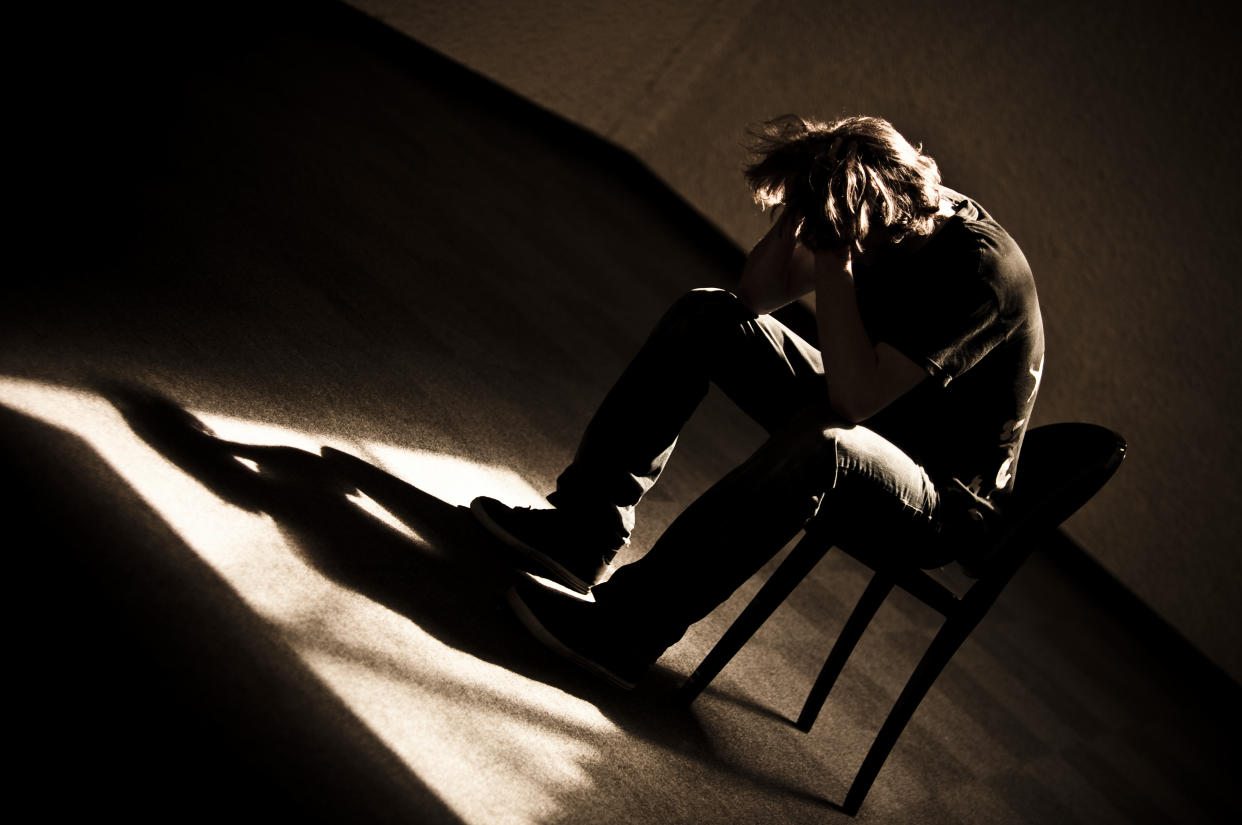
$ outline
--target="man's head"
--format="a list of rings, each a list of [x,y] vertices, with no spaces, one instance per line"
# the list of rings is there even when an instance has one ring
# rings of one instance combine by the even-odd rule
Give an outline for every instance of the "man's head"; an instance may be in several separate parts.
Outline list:
[[[939,171],[935,161],[905,139],[883,118],[858,116],[823,124],[789,114],[766,123],[757,133],[752,149],[755,159],[744,171],[756,201],[764,207],[785,206],[800,225],[798,238],[809,248],[849,245],[861,254],[866,248],[932,233],[939,204]]]

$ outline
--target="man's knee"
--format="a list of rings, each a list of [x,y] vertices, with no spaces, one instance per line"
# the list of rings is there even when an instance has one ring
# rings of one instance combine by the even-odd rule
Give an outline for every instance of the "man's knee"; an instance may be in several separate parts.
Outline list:
[[[799,434],[799,443],[796,448],[808,454],[819,456],[821,461],[823,456],[837,456],[842,453],[851,451],[853,426],[843,422],[839,423],[826,416],[827,420],[822,418],[815,427],[809,427]]]
[[[716,288],[698,288],[685,293],[672,304],[665,316],[663,323],[680,327],[691,327],[703,333],[720,324],[732,326],[755,317],[732,292]]]
[[[775,474],[788,473],[796,476],[809,475],[825,480],[825,487],[832,487],[840,470],[848,470],[865,460],[869,447],[866,430],[844,421],[829,411],[817,407],[807,409],[795,417],[778,433],[772,437],[761,452],[766,453],[765,463],[770,465],[769,470]]]

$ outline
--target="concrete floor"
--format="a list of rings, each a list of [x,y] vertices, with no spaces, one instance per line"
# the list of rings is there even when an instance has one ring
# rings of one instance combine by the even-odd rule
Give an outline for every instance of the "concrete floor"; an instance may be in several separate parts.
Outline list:
[[[788,724],[866,576],[850,560],[830,555],[692,709],[678,708],[670,696],[760,584],[762,574],[676,645],[634,695],[617,693],[564,665],[528,639],[501,603],[515,565],[478,530],[462,506],[479,493],[535,505],[569,457],[585,419],[665,306],[688,287],[731,284],[742,255],[624,156],[342,7],[279,8],[214,4],[174,18],[149,7],[87,20],[77,36],[51,28],[69,61],[50,74],[28,227],[16,240],[40,251],[39,266],[7,284],[0,308],[0,428],[17,618],[12,661],[22,722],[19,783],[45,816],[114,813],[130,820],[282,819],[496,823],[846,821],[835,805],[934,625],[930,612],[897,595],[885,606],[809,736]],[[1036,555],[934,688],[887,764],[858,819],[925,823],[1236,821],[1228,764],[1238,732],[1237,687],[1099,596],[1102,590],[1045,551]],[[756,446],[760,431],[714,395],[691,423],[665,478],[647,500],[627,559],[641,554],[682,506]]]

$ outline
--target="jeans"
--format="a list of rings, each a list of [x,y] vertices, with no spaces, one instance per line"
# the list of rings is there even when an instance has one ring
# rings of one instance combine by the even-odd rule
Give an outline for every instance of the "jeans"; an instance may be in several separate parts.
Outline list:
[[[619,548],[634,525],[634,507],[657,480],[675,445],[679,432],[713,383],[768,432],[769,438],[753,455],[718,482],[679,515],[642,559],[618,569],[609,580],[593,588],[597,605],[624,618],[633,645],[658,653],[679,639],[688,627],[714,610],[816,516],[833,531],[891,545],[896,553],[936,535],[939,494],[923,468],[891,442],[866,427],[845,423],[831,413],[820,352],[771,316],[756,316],[728,291],[701,288],[685,295],[670,308],[602,403],[586,429],[573,462],[561,475],[548,501]]]

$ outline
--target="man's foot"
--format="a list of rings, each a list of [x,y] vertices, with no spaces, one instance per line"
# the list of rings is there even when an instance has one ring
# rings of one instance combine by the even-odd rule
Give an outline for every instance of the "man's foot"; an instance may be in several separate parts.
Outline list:
[[[546,647],[594,674],[625,690],[632,690],[657,657],[642,654],[627,647],[624,642],[624,635],[596,603],[541,585],[531,578],[525,578],[509,592],[508,601],[516,616],[531,634]]]
[[[551,509],[511,508],[491,497],[478,497],[471,502],[470,509],[481,525],[500,540],[520,551],[546,569],[556,581],[579,593],[585,594],[608,574],[615,550],[587,543],[562,511]]]

